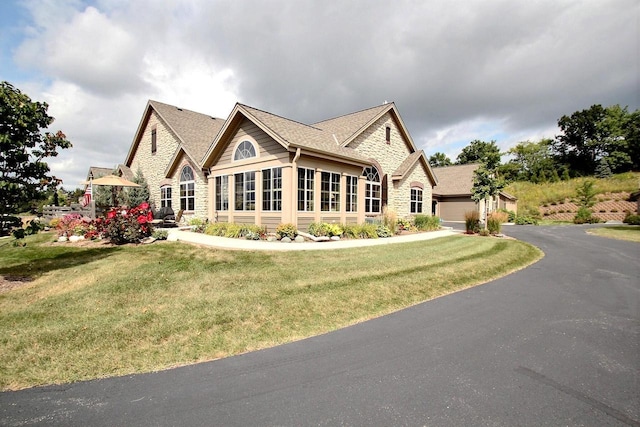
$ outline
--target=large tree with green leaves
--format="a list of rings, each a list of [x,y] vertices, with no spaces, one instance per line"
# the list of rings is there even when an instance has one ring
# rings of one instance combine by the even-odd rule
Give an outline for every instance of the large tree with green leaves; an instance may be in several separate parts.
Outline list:
[[[558,177],[557,171],[558,167],[552,152],[553,139],[543,139],[538,142],[524,141],[509,149],[507,153],[514,157],[506,164],[512,166],[508,167],[500,166],[500,171],[504,170],[510,174],[509,178],[524,181],[539,182],[541,176],[545,176],[553,180],[553,177]]]
[[[0,85],[0,215],[15,213],[18,206],[37,198],[47,189],[58,186],[62,181],[51,174],[46,159],[57,156],[59,149],[65,149],[72,146],[60,130],[54,133],[46,131],[55,119],[47,114],[48,107],[46,103],[32,101],[28,96],[4,80]]]
[[[500,191],[504,188],[505,184],[504,180],[497,176],[496,171],[488,168],[484,165],[482,165],[474,172],[474,176],[471,199],[479,203],[479,202],[485,199],[485,230],[486,228],[486,217],[487,205],[492,198],[497,197]]]
[[[487,142],[479,140],[470,141],[470,144],[465,147],[457,157],[457,164],[482,163],[490,170],[494,170],[500,164],[501,158],[500,151],[495,141]]]
[[[592,175],[603,158],[613,172],[621,172],[640,168],[640,140],[639,136],[640,116],[637,110],[630,114],[626,108],[615,105],[604,108],[600,105],[594,105],[587,109],[575,112],[569,116],[562,116],[558,121],[558,125],[562,132],[556,139],[553,146],[555,154],[559,162],[567,164],[574,173],[585,175]]]
[[[450,158],[445,154],[441,152],[437,152],[435,153],[429,157],[429,164],[433,167],[439,167],[448,166],[452,165],[452,162]]]

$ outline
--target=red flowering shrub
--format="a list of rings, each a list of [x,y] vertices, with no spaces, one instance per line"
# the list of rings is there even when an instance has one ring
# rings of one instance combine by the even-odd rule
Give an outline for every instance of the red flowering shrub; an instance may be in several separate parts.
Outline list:
[[[58,235],[68,237],[75,235],[88,237],[86,235],[92,227],[92,220],[77,213],[73,213],[65,215],[57,221],[56,228]]]
[[[104,237],[108,238],[113,244],[137,243],[141,240],[151,235],[153,230],[152,225],[153,216],[148,203],[145,202],[134,208],[129,209],[123,208],[115,208],[108,212],[106,217],[101,226]]]

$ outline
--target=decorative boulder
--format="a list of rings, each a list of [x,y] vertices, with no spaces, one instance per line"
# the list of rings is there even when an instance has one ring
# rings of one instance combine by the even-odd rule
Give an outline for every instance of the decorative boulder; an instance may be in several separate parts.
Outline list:
[[[304,237],[300,235],[299,235],[295,237],[295,242],[297,243],[301,243],[305,241]]]
[[[281,242],[286,243],[291,243],[291,239],[288,237],[283,237],[281,240]]]
[[[333,241],[338,241],[340,240],[340,236],[332,236],[331,239]]]

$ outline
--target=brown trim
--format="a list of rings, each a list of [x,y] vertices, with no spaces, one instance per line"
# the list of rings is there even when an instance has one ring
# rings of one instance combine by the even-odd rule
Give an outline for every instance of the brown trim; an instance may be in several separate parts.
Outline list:
[[[424,184],[420,182],[416,181],[414,181],[410,183],[410,187],[413,188],[421,188],[419,189],[424,190]]]

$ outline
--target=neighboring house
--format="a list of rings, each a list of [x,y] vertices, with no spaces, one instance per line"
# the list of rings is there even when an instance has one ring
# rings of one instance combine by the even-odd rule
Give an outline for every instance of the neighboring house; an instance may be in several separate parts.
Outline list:
[[[260,224],[273,231],[278,224],[290,222],[305,230],[311,222],[362,223],[367,218],[381,216],[384,206],[391,208],[401,217],[422,213],[429,214],[433,187],[437,182],[423,151],[417,149],[394,104],[386,104],[310,125],[304,124],[237,103],[226,121],[154,101],[149,101],[124,164],[132,170],[141,169],[149,185],[152,202],[158,207],[167,205],[184,210],[185,215],[206,218],[212,221]]]
[[[432,213],[438,216],[445,221],[464,221],[465,212],[476,210],[480,213],[480,217],[484,220],[485,204],[485,200],[478,203],[471,199],[474,176],[474,172],[481,164],[470,164],[439,167],[433,169],[438,178],[438,185],[434,189]],[[488,213],[498,209],[506,209],[512,211],[517,212],[517,198],[505,192],[500,192],[497,198],[489,202]]]
[[[124,177],[125,179],[132,180],[134,176],[133,172],[126,166],[120,163],[117,167],[113,168],[108,168],[91,166],[88,171],[86,180],[85,185],[85,189],[89,181],[105,176],[115,174]]]
[[[155,210],[169,205],[176,213],[182,209],[186,217],[208,217],[208,199],[206,171],[202,169],[201,160],[224,123],[224,120],[151,100],[147,104],[124,164],[131,170],[135,172],[140,169],[148,184],[150,193],[150,202]]]

